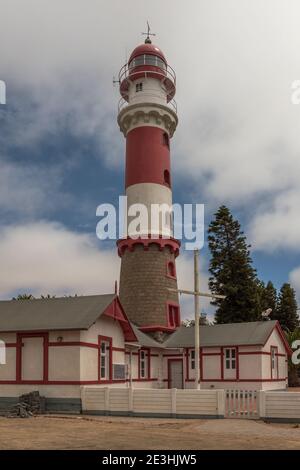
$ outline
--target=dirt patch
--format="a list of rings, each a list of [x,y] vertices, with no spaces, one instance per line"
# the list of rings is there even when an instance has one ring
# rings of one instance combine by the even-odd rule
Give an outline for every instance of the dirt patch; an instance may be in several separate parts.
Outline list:
[[[260,421],[232,419],[218,420],[184,420],[105,417],[93,417],[39,416],[27,420],[0,418],[0,449],[88,449],[92,450],[99,449],[123,450],[128,449],[163,449],[167,450],[178,449],[186,450],[215,449],[300,449],[300,429],[292,425],[267,424]]]

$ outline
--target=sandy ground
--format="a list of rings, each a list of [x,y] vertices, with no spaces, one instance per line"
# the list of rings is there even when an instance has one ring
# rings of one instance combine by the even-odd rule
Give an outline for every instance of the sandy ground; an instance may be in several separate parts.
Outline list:
[[[41,416],[29,419],[9,418],[0,417],[0,449],[80,449],[105,449],[109,450],[142,449],[148,450],[165,449],[199,450],[204,449],[300,449],[300,425],[267,424],[259,421],[240,419],[206,420],[124,418],[116,417],[85,417]]]

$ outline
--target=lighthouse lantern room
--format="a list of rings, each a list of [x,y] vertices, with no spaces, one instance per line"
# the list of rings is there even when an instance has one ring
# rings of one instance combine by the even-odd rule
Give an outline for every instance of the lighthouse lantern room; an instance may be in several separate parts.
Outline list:
[[[173,238],[172,216],[170,210],[172,206],[172,187],[170,157],[170,141],[176,129],[178,121],[176,105],[174,98],[176,87],[176,76],[174,71],[169,65],[162,51],[152,43],[148,34],[144,44],[140,45],[134,49],[127,63],[121,69],[119,75],[121,99],[119,103],[118,124],[126,139],[126,153],[125,186],[127,199],[128,215],[126,220],[127,236],[117,242],[119,255],[121,259],[120,290],[120,300],[128,316],[142,331],[153,334],[156,339],[162,341],[167,333],[172,332],[180,323],[180,311],[177,293],[168,289],[177,289],[175,259],[179,253],[180,242]],[[130,229],[134,204],[143,204],[147,209],[147,223],[137,232]],[[162,210],[159,222],[153,226],[151,215],[153,206],[170,209],[165,212]]]

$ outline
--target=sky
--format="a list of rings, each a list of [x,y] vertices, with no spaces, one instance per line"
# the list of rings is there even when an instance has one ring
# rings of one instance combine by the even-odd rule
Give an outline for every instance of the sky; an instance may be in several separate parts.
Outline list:
[[[120,262],[113,242],[97,240],[95,231],[97,223],[96,207],[103,202],[116,203],[124,190],[124,139],[116,123],[119,94],[112,82],[136,45],[144,41],[141,35],[148,19],[155,34],[155,42],[164,52],[177,77],[178,128],[171,143],[174,203],[204,203],[206,228],[220,204],[226,204],[240,222],[249,242],[254,264],[260,278],[265,281],[272,280],[278,289],[285,282],[292,282],[300,302],[300,136],[300,106],[291,103],[292,83],[300,78],[300,32],[299,28],[300,4],[298,0],[191,0],[184,2],[177,0],[131,0],[129,9],[127,1],[109,0],[0,0],[0,77],[7,85],[7,104],[0,109],[0,299],[8,299],[19,293],[48,294],[90,294],[111,292],[118,277]],[[191,253],[182,251],[177,264],[180,288],[193,288],[193,265]],[[200,257],[202,289],[207,290],[209,254],[206,243]],[[192,315],[192,299],[182,301],[183,318]],[[202,300],[202,309],[211,314],[212,310],[207,301]]]

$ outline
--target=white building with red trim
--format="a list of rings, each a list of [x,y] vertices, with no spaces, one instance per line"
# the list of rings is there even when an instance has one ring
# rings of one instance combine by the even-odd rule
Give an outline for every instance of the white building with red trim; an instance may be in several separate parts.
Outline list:
[[[37,390],[46,397],[47,410],[79,411],[81,406],[81,387],[85,385],[152,388],[193,388],[195,372],[194,327],[179,327],[161,344],[129,321],[116,294],[94,296],[44,299],[0,301],[0,339],[6,343],[6,363],[0,366],[0,408],[16,402],[19,396],[30,391]],[[200,372],[201,388],[242,388],[248,390],[284,390],[287,385],[287,359],[291,351],[278,322],[272,321],[207,326],[200,327]]]

